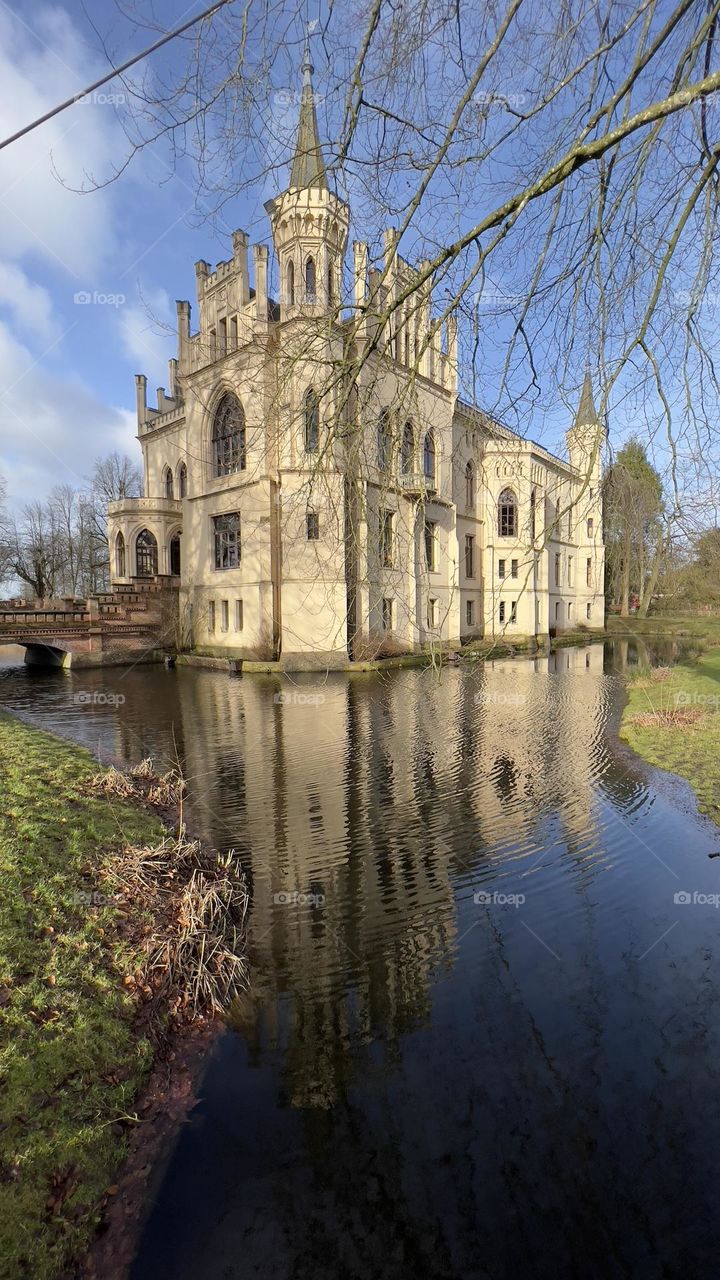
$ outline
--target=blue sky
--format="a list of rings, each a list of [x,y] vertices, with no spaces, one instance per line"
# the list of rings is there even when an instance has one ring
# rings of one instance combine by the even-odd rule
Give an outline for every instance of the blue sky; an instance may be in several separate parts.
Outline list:
[[[243,226],[253,242],[271,240],[263,202],[285,184],[282,168],[251,183],[213,215],[213,194],[196,200],[196,176],[188,160],[175,161],[165,139],[140,152],[114,183],[84,195],[75,190],[106,179],[127,155],[127,109],[114,103],[124,86],[115,79],[88,102],[79,103],[0,154],[0,468],[15,503],[42,496],[57,482],[82,483],[96,458],[118,447],[137,459],[133,374],[147,373],[150,393],[167,382],[167,359],[175,354],[175,298],[195,299],[195,261],[202,257],[214,263],[229,256],[231,230]],[[158,33],[207,6],[207,0],[177,7],[171,0],[125,0],[125,11],[154,16],[155,28],[137,26],[110,0],[94,0],[88,17],[80,0],[39,0],[31,5],[0,0],[0,134],[6,136],[105,72],[108,55],[118,62],[151,43]],[[259,174],[265,161],[289,158],[295,128],[302,28],[292,7],[261,10],[272,41],[281,45],[264,90],[270,97],[252,104],[252,144],[240,126],[211,176],[216,188],[225,162],[229,181]],[[583,370],[573,367],[566,385],[550,340],[541,354],[542,399],[523,398],[528,413],[517,425],[553,449],[560,446]],[[474,202],[445,203],[438,194],[424,206],[422,226],[404,252],[421,256],[456,230],[453,219],[475,218]],[[344,99],[349,61],[356,50],[349,33],[344,58],[327,67],[318,41],[315,51],[317,92],[328,95],[319,112],[322,133]],[[479,399],[492,406],[494,370],[504,355],[505,329],[484,310]],[[356,171],[351,183],[356,219],[350,238],[367,235],[373,195],[381,206],[385,194],[364,189]],[[658,434],[656,422],[633,415],[621,404],[610,419],[615,441],[637,428],[649,438]],[[183,63],[188,49],[177,41],[151,58],[147,70],[159,79]],[[228,54],[227,28],[216,18],[213,25],[218,66]],[[512,286],[497,277],[488,282],[491,292]],[[401,207],[404,177],[393,183]],[[263,51],[249,48],[248,65]]]
[[[147,313],[174,328],[176,297],[194,298],[194,260],[228,257],[228,239],[209,222],[199,226],[190,172],[174,171],[162,142],[137,157],[127,171],[104,190],[78,195],[87,178],[103,179],[128,150],[112,98],[123,86],[114,80],[90,102],[77,104],[0,154],[0,468],[14,501],[42,496],[56,482],[80,483],[97,456],[119,447],[136,457],[133,374],[147,372],[151,389],[167,383],[166,360],[176,352],[173,332],[162,332]],[[107,64],[79,3],[0,6],[0,132],[3,138],[103,73]],[[154,35],[122,22],[110,0],[98,0],[91,12],[98,29],[112,36],[111,52],[119,58],[149,44]],[[258,218],[262,193],[251,204],[233,210],[232,226],[246,226],[262,239]],[[184,15],[175,5],[158,5],[154,13],[174,24]],[[76,302],[77,294],[91,295],[93,302]]]

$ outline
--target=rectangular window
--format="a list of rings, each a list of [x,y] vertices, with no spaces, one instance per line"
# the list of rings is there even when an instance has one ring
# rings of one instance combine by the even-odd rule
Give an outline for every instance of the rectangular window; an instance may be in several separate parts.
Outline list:
[[[393,602],[391,598],[383,598],[382,603],[382,623],[383,631],[388,632],[392,630],[393,622]]]
[[[207,620],[208,618],[208,632],[213,635],[215,631],[215,602],[211,598],[208,602]]]
[[[499,619],[500,623],[505,623],[505,602],[501,601],[499,604]]]
[[[573,509],[572,504],[570,504],[567,515],[567,532],[568,540],[572,540],[573,516]]]
[[[426,520],[424,533],[425,539],[425,548],[427,568],[431,571],[435,571],[436,567],[437,555],[436,542],[437,544],[436,531],[436,522]]]
[[[574,557],[569,555],[568,560],[568,587],[574,587]]]
[[[592,565],[592,558],[587,558],[586,565],[586,585],[591,588],[593,584]]]
[[[427,614],[427,619],[428,627],[433,628],[437,625],[437,600],[433,598],[428,599]]]
[[[219,570],[231,569],[238,567],[241,557],[240,519],[239,513],[228,513],[213,518],[214,541],[214,558],[215,568]]]
[[[310,511],[306,516],[306,537],[308,541],[315,541],[319,540],[319,515]]]
[[[218,356],[221,358],[227,353],[227,323],[226,319],[220,319],[218,326]]]
[[[394,564],[394,513],[390,511],[383,511],[380,515],[380,558],[382,567],[392,568]]]
[[[511,601],[510,620],[511,623],[517,623],[517,600]]]
[[[235,631],[239,632],[243,630],[243,602],[240,598],[235,601]]]
[[[572,617],[572,602],[568,602],[567,613],[568,611],[568,621],[570,621]]]
[[[517,559],[511,559],[511,577],[517,580],[519,571],[519,563]]]
[[[591,618],[592,609],[590,603],[587,603],[586,608],[586,617],[589,621]]]
[[[560,602],[555,602],[555,619],[556,623],[559,619],[560,609]]]
[[[501,580],[505,578],[505,559],[498,559],[498,576]]]
[[[233,316],[230,321],[230,334],[229,332],[230,349],[233,350],[237,349],[238,343],[238,316]]]
[[[555,586],[561,586],[561,557],[560,553],[555,553]]]
[[[466,602],[466,624],[470,626],[474,625],[474,603],[471,599]]]
[[[226,633],[229,629],[229,604],[228,600],[221,600],[221,630]]]
[[[474,561],[475,541],[475,536],[465,535],[465,574],[467,578],[472,579],[475,575],[475,565]]]
[[[588,539],[592,539],[594,532],[594,519],[591,517],[587,519],[587,535]]]

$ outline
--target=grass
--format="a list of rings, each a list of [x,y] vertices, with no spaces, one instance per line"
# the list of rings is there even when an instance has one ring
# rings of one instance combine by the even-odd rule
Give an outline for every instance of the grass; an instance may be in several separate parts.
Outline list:
[[[720,647],[707,651],[695,661],[683,661],[670,668],[640,669],[629,681],[629,699],[623,715],[620,736],[640,755],[652,764],[686,779],[692,784],[701,810],[720,824]]]
[[[97,766],[89,753],[0,715],[0,868],[3,890],[0,900],[0,1002],[3,1028],[0,1043],[0,1276],[50,1280],[64,1272],[89,1243],[124,1152],[123,1133],[135,1097],[152,1059],[152,1045],[134,1028],[137,996],[126,983],[140,963],[137,942],[128,942],[121,911],[103,877],[114,850],[124,843],[149,846],[168,834],[157,819],[137,805],[90,789]]]
[[[625,636],[636,635],[640,637],[647,636],[674,638],[690,637],[696,639],[703,639],[716,644],[720,644],[720,615],[704,615],[706,614],[669,616],[659,614],[643,618],[635,616],[621,618],[617,615],[609,615],[606,620],[606,629],[610,636],[621,634]]]

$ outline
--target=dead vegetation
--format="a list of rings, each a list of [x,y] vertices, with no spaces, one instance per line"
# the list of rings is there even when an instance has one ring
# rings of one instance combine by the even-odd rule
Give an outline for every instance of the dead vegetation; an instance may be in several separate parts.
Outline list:
[[[110,797],[134,798],[175,818],[176,831],[152,846],[125,845],[112,855],[103,873],[109,888],[122,904],[125,936],[144,957],[140,967],[125,978],[125,985],[155,1009],[168,1008],[175,1017],[193,1018],[225,1012],[230,1002],[247,988],[247,967],[245,959],[245,931],[248,897],[244,875],[234,850],[222,856],[187,838],[181,812],[186,783],[176,768],[162,775],[156,774],[151,760],[144,760],[127,774],[113,767],[92,779],[91,788]]]
[[[628,723],[635,727],[648,729],[657,728],[684,728],[696,724],[703,716],[702,710],[698,708],[661,707],[633,714],[628,719]]]

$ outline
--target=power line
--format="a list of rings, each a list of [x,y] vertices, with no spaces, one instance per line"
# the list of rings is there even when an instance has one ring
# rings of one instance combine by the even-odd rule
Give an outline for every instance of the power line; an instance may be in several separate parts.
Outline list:
[[[0,150],[21,138],[119,75],[123,73],[160,48],[201,21],[210,17],[227,4],[231,0],[216,0],[216,2],[200,14],[166,34],[152,45],[109,72],[84,89],[63,102],[1,142]]]

